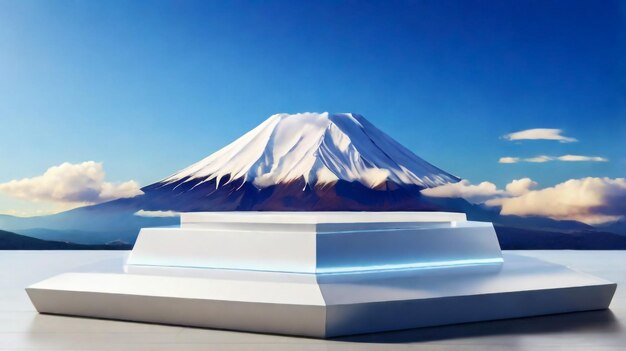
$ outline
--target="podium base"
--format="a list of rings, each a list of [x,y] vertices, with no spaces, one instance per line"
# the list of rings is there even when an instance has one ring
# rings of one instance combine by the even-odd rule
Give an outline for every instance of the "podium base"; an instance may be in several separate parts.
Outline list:
[[[190,326],[325,338],[346,335],[442,325],[601,309],[608,308],[617,284],[554,264],[523,256],[503,253],[504,263],[500,265],[468,265],[463,267],[395,270],[353,273],[305,274],[236,270],[177,268],[131,265],[126,274],[96,273],[71,273],[59,275],[35,284],[25,289],[38,312],[44,313]]]

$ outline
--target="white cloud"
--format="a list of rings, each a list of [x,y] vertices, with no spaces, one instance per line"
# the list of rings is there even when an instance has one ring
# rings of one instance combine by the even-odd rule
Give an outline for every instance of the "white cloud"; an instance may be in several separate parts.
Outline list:
[[[142,209],[134,213],[134,215],[144,217],[176,217],[180,215],[180,212],[172,211],[150,211]]]
[[[626,213],[626,178],[600,178],[588,177],[580,179],[572,179],[554,186],[538,190],[530,191],[520,196],[501,199],[501,214],[506,215],[533,216],[542,216],[560,220],[575,220],[591,224],[599,224],[614,221],[624,217]]]
[[[609,160],[607,159],[602,157],[594,156],[572,155],[565,155],[557,158],[557,159],[561,161],[574,162],[582,162],[586,161],[599,162],[606,162]]]
[[[542,155],[534,157],[524,159],[522,160],[526,162],[537,163],[542,163],[554,160],[554,158],[549,156]]]
[[[554,156],[541,155],[529,158],[507,157],[503,157],[499,159],[499,163],[508,164],[516,163],[521,162],[542,163],[552,161],[577,162],[606,162],[609,160],[605,158],[597,156],[571,155],[565,155],[556,157]]]
[[[524,194],[528,192],[533,188],[535,188],[538,184],[537,182],[533,181],[529,178],[521,178],[523,179],[514,180],[510,183],[506,185],[505,189],[508,194],[514,196],[519,196]]]
[[[512,141],[521,140],[553,140],[558,141],[562,143],[575,142],[577,141],[577,139],[561,135],[562,131],[561,129],[539,128],[535,128],[533,129],[529,129],[507,134],[503,136],[504,139]]]
[[[497,189],[496,185],[490,182],[483,182],[477,185],[473,185],[467,180],[461,180],[460,182],[454,183],[450,183],[437,187],[425,189],[421,191],[425,196],[438,197],[463,198],[474,203],[480,203],[497,196],[503,195],[505,191]]]
[[[514,180],[505,186],[505,190],[497,189],[493,183],[485,182],[475,185],[465,180],[454,184],[447,184],[436,188],[421,190],[424,195],[436,197],[464,198],[472,203],[483,203],[488,206],[494,207],[500,206],[502,215],[533,216],[547,217],[558,220],[573,220],[595,225],[615,221],[626,217],[626,178],[606,178],[588,177],[580,179],[572,179],[547,188],[535,189],[538,184],[529,178]]]
[[[500,163],[509,164],[516,163],[520,161],[520,158],[516,157],[501,157],[498,162]]]
[[[5,183],[0,183],[0,191],[11,197],[30,201],[75,204],[94,204],[120,198],[133,197],[142,193],[137,182],[132,180],[120,183],[105,182],[105,174],[102,164],[92,161],[88,161],[78,164],[64,163],[60,165],[51,167],[39,176],[10,181]]]

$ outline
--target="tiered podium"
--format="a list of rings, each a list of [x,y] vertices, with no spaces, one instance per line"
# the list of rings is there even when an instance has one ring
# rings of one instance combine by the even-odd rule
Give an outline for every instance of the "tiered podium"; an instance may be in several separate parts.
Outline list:
[[[98,273],[67,273],[36,283],[26,289],[38,312],[47,313],[317,337],[326,337],[449,324],[608,308],[617,284],[557,265],[514,254],[502,254],[492,224],[467,221],[464,214],[435,212],[201,212],[181,214],[181,228],[143,228],[127,261],[124,274]]]

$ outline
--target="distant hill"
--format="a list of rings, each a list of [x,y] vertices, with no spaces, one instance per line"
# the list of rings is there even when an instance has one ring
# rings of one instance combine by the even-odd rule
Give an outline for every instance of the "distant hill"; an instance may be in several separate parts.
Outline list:
[[[116,241],[121,241],[133,244],[140,228],[151,227],[178,225],[179,221],[178,217],[142,217],[133,215],[138,209],[128,206],[131,199],[120,199],[106,203],[83,207],[52,215],[32,217],[18,217],[6,215],[0,215],[0,229],[26,236],[48,241],[54,241],[69,242],[87,245],[100,245]]]
[[[85,245],[56,241],[50,241],[42,240],[6,231],[0,230],[0,250],[128,250],[132,248],[132,246],[127,244],[118,243],[107,245]]]
[[[596,231],[580,231],[564,232],[548,230],[536,230],[525,228],[505,227],[496,225],[495,227],[501,248],[509,250],[569,249],[578,250],[604,250],[608,249],[617,250],[626,250],[626,236],[612,233]]]

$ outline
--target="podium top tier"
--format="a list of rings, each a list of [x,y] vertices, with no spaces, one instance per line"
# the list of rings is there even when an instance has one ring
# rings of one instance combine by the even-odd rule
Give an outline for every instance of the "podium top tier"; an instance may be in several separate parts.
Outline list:
[[[127,261],[128,265],[184,267],[249,270],[300,273],[340,273],[362,271],[370,271],[492,264],[499,265],[502,261],[499,244],[492,223],[466,221],[463,213],[419,212],[206,212],[202,213],[182,213],[180,228],[143,228]]]
[[[462,222],[466,221],[466,215],[463,213],[441,212],[353,212],[346,211],[326,212],[291,212],[257,211],[241,211],[239,212],[190,212],[181,214],[181,224],[200,223],[248,223],[271,224],[343,224],[366,223],[398,223],[435,222]]]

